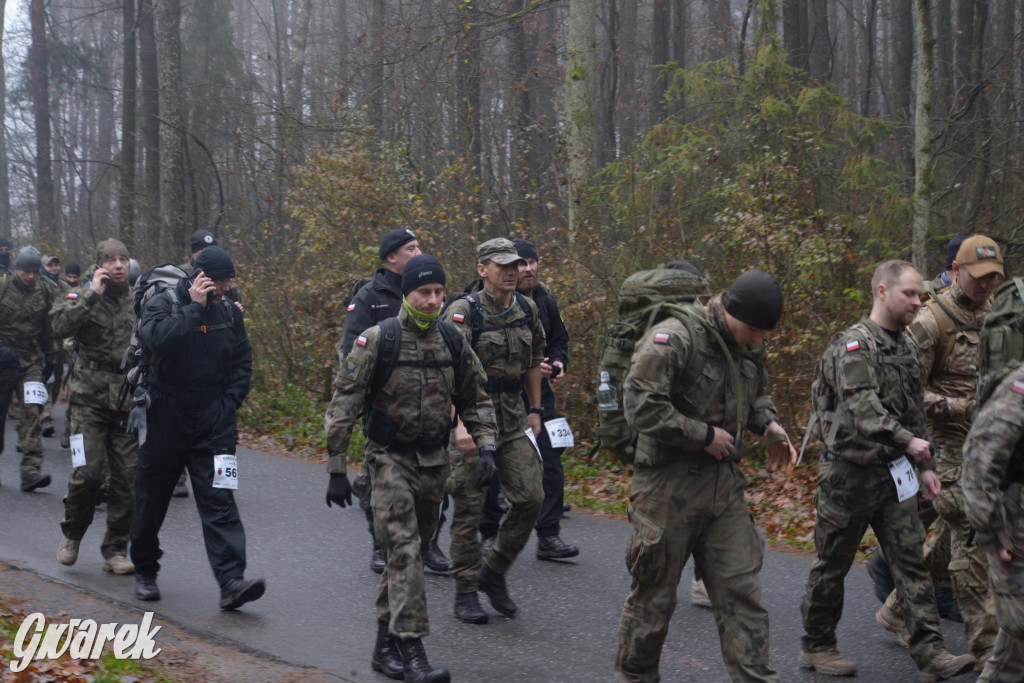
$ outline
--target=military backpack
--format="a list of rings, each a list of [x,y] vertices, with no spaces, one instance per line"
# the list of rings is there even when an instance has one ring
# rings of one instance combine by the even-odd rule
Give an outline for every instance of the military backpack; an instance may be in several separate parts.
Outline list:
[[[980,343],[977,364],[978,382],[975,414],[1007,374],[1024,360],[1024,280],[1017,277],[1005,280],[995,291],[993,306],[984,319],[980,334]]]
[[[474,287],[481,283],[478,279],[463,291],[450,294],[446,299],[442,311],[442,315],[455,301],[466,299],[470,304],[471,348],[475,348],[479,340],[480,335],[485,332],[520,327],[532,327],[534,312],[524,295],[517,291],[513,292],[514,296],[513,300],[525,313],[524,317],[510,322],[495,324],[486,324],[486,317],[480,299],[479,291],[472,291]]]
[[[710,294],[707,280],[686,271],[667,269],[655,269],[633,273],[623,282],[618,293],[618,320],[610,324],[598,341],[603,346],[597,376],[607,373],[616,393],[618,408],[598,410],[598,424],[593,433],[600,444],[619,460],[628,464],[634,461],[637,435],[625,421],[623,406],[623,384],[629,369],[636,344],[652,326],[670,317],[678,319],[686,328],[695,344],[684,374],[684,383],[691,384],[697,379],[703,369],[704,359],[703,344],[706,340],[703,317],[699,309],[699,299]]]

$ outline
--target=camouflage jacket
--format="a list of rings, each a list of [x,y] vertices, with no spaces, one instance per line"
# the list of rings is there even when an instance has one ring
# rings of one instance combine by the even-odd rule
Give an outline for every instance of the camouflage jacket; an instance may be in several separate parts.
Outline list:
[[[388,380],[373,399],[372,409],[386,415],[394,424],[395,433],[410,438],[445,435],[451,428],[451,412],[453,400],[467,429],[479,446],[494,445],[496,429],[492,401],[484,389],[486,377],[478,359],[466,344],[459,360],[462,387],[455,387],[455,371],[452,366],[434,367],[412,367],[399,365],[394,368]],[[367,391],[374,375],[381,343],[379,326],[373,326],[357,338],[351,352],[341,360],[341,367],[334,381],[334,394],[325,416],[324,423],[327,438],[328,472],[345,473],[345,457],[352,429],[364,407]],[[398,361],[443,359],[449,358],[449,349],[436,324],[421,332],[403,308],[397,315],[402,332]],[[416,463],[423,467],[445,465],[447,455],[442,445],[425,452],[415,451]],[[368,448],[373,447],[368,439]]]
[[[834,398],[835,421],[830,434],[829,455],[861,465],[885,464],[902,456],[912,437],[928,438],[928,425],[924,410],[924,393],[920,372],[920,353],[905,331],[900,331],[895,339],[866,315],[861,321],[836,337],[826,348],[820,363],[821,380],[825,382]],[[931,460],[919,464],[920,469],[935,469]]]
[[[720,298],[715,297],[703,311],[708,324],[723,338],[739,374],[739,393],[737,397],[729,362],[718,343],[702,325],[696,325],[693,330],[702,338],[693,339],[686,325],[677,319],[669,318],[651,327],[637,344],[623,388],[624,413],[629,426],[639,433],[636,454],[636,466],[658,466],[666,463],[681,451],[700,452],[707,443],[711,426],[724,429],[738,439],[737,426],[761,435],[771,421],[777,421],[776,408],[767,394],[767,375],[764,350],[760,345],[748,347],[735,345],[728,331]],[[703,367],[697,381],[688,386],[684,384],[685,371],[693,354],[704,355]]]
[[[98,408],[120,410],[128,407],[117,405],[118,396],[125,378],[120,368],[124,354],[129,345],[133,326],[136,320],[132,291],[126,286],[119,288],[108,286],[102,296],[89,286],[70,291],[63,301],[55,305],[50,315],[55,335],[73,339],[72,365],[68,383],[70,403],[94,406]]]
[[[55,339],[48,313],[56,297],[56,290],[52,283],[43,282],[39,276],[29,289],[23,285],[14,272],[0,274],[0,341],[17,355],[22,368],[51,359],[56,352]]]
[[[532,324],[481,332],[474,350],[483,365],[489,382],[500,381],[521,381],[528,370],[540,364],[544,360],[545,336],[536,304],[526,296],[522,299],[532,310]],[[527,424],[527,411],[521,399],[521,386],[511,391],[490,391],[494,405],[500,443],[523,435]],[[512,305],[506,309],[500,309],[491,295],[486,290],[478,292],[479,298],[485,317],[484,326],[507,324],[526,317],[526,313],[514,298]],[[464,298],[454,301],[443,314],[443,319],[453,323],[463,335],[468,347],[472,341],[471,316],[471,302]]]
[[[943,349],[936,313],[928,306],[922,306],[916,318],[907,331],[920,350],[925,412],[930,422],[936,446],[936,468],[943,484],[959,481],[963,442],[970,426],[976,391],[976,364],[979,350],[981,323],[992,305],[991,299],[979,307],[971,308],[972,304],[955,282],[936,297],[955,318],[951,320],[940,307],[938,315],[945,316],[945,327],[949,352],[941,367],[936,367],[937,356]]]
[[[1016,553],[1024,552],[1024,548],[1016,547],[1012,540],[1024,526],[1024,516],[1020,500],[1024,482],[1024,366],[1011,371],[997,387],[976,416],[964,443],[961,483],[964,499],[964,510],[981,546],[989,551],[1009,549]]]

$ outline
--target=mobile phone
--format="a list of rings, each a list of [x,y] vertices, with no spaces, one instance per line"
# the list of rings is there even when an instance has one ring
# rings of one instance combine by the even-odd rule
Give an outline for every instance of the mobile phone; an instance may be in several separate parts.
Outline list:
[[[551,369],[551,373],[550,378],[553,379],[557,378],[561,374],[562,370],[562,365],[556,365],[552,364]]]

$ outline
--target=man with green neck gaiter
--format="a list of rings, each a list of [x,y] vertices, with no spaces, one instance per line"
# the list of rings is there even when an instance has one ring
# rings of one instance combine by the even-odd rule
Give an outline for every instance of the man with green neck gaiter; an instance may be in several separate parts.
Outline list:
[[[377,638],[371,661],[373,669],[397,680],[447,683],[451,678],[446,668],[431,669],[421,639],[429,633],[422,559],[430,544],[449,471],[446,450],[452,426],[453,406],[483,453],[494,454],[497,429],[492,401],[485,389],[487,379],[479,360],[452,324],[437,321],[444,298],[445,274],[440,262],[432,256],[418,255],[406,262],[402,277],[403,304],[396,318],[387,319],[356,337],[351,352],[343,360],[334,382],[335,392],[325,418],[330,482],[326,497],[328,506],[352,504],[352,490],[346,474],[346,453],[354,424],[360,415],[364,415],[365,458],[370,478],[374,534],[381,547],[386,563],[377,596]]]

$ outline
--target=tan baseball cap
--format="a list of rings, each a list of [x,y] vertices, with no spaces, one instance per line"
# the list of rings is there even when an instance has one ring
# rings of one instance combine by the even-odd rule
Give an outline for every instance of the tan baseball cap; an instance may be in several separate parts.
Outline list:
[[[514,263],[520,261],[526,261],[519,254],[513,242],[505,238],[497,238],[486,241],[477,247],[477,257],[478,263],[484,263],[488,261],[492,261],[500,265],[505,265]]]
[[[1004,276],[1003,259],[1001,251],[997,243],[989,237],[979,235],[975,235],[963,241],[957,253],[956,262],[965,267],[970,275],[975,278],[982,278],[994,272]]]

